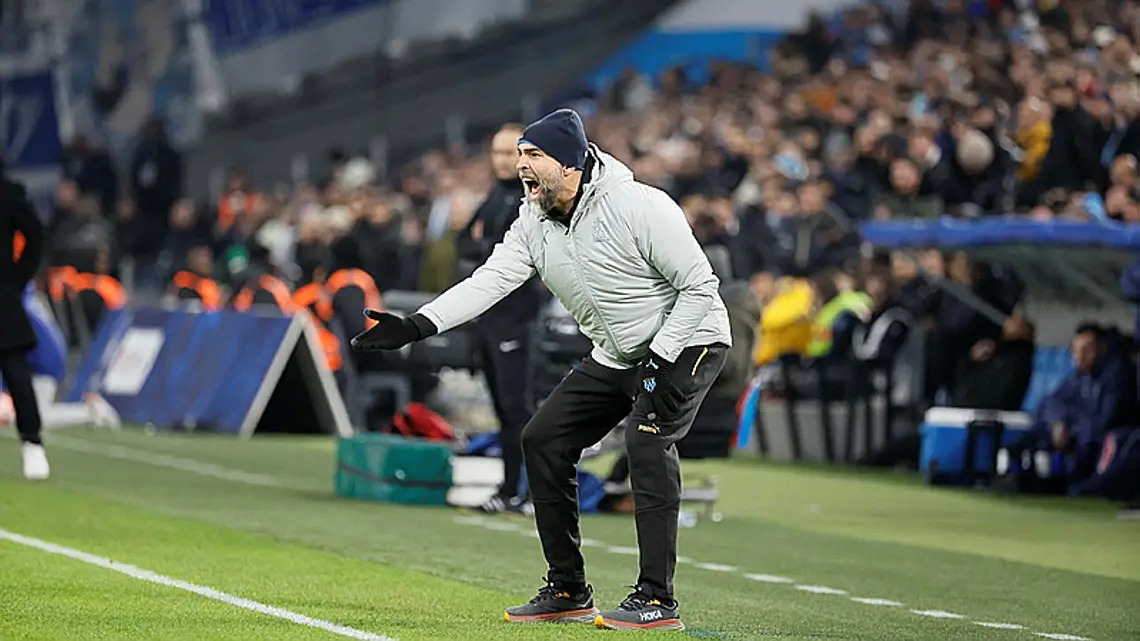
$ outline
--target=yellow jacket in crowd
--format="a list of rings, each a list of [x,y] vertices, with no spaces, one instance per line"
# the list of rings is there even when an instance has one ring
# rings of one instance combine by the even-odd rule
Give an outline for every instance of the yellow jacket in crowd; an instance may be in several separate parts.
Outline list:
[[[1016,172],[1018,178],[1022,183],[1032,181],[1037,177],[1044,159],[1048,151],[1052,135],[1052,129],[1050,121],[1041,121],[1027,128],[1020,129],[1013,134],[1014,140],[1023,153],[1022,161]]]
[[[796,279],[783,279],[777,286],[777,292],[763,310],[759,324],[757,341],[753,356],[755,366],[763,366],[776,360],[779,356],[787,354],[805,354],[812,337],[812,325],[814,292],[808,281]]]

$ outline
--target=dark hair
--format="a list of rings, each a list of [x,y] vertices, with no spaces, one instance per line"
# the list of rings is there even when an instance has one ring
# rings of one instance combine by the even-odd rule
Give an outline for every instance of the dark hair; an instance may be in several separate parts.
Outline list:
[[[826,302],[834,298],[838,295],[838,288],[836,284],[836,274],[835,270],[827,270],[820,273],[815,274],[811,279],[813,286],[819,293],[821,299]]]
[[[1103,341],[1106,336],[1105,328],[1093,321],[1084,321],[1078,325],[1074,333],[1074,336],[1082,335],[1087,333],[1092,334],[1097,341]]]

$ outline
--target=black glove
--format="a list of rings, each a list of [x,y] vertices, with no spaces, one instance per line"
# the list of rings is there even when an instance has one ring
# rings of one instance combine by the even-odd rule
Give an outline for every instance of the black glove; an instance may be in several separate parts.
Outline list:
[[[406,318],[403,318],[387,312],[366,308],[363,314],[368,318],[377,322],[374,326],[360,333],[351,340],[351,346],[356,351],[396,350],[408,344],[435,335],[439,331],[430,320],[418,313]]]
[[[650,351],[641,371],[642,390],[650,399],[655,416],[647,417],[653,420],[675,416],[680,410],[685,398],[684,393],[675,385],[671,379],[673,363],[666,360]]]

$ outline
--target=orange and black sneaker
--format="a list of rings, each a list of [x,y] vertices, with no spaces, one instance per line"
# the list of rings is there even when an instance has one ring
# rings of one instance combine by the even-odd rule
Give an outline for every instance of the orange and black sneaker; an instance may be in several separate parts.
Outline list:
[[[504,621],[511,623],[533,622],[586,623],[593,622],[598,611],[593,602],[592,588],[588,585],[582,586],[569,586],[547,580],[547,584],[539,590],[537,595],[527,603],[509,608],[504,612]]]
[[[593,620],[597,628],[620,630],[685,630],[678,612],[678,603],[671,599],[658,599],[638,589],[631,593],[617,608],[599,613]]]

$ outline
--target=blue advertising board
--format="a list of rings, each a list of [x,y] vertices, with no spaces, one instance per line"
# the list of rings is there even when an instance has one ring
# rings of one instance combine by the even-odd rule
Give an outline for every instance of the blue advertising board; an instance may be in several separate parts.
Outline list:
[[[125,309],[108,312],[80,365],[67,400],[77,403],[85,392],[101,393],[127,423],[152,424],[161,429],[199,429],[245,436],[252,435],[284,375],[286,367],[309,367],[309,371],[289,379],[315,382],[308,389],[310,414],[325,425],[319,431],[352,433],[342,401],[327,369],[323,369],[312,340],[307,335],[303,317],[274,317],[228,310],[206,313],[151,308]],[[294,358],[297,348],[310,350],[308,359]]]
[[[62,152],[55,100],[55,87],[51,70],[45,69],[29,73],[21,73],[0,77],[0,134],[3,146],[0,152],[6,164],[16,169],[28,169],[59,166]]]

